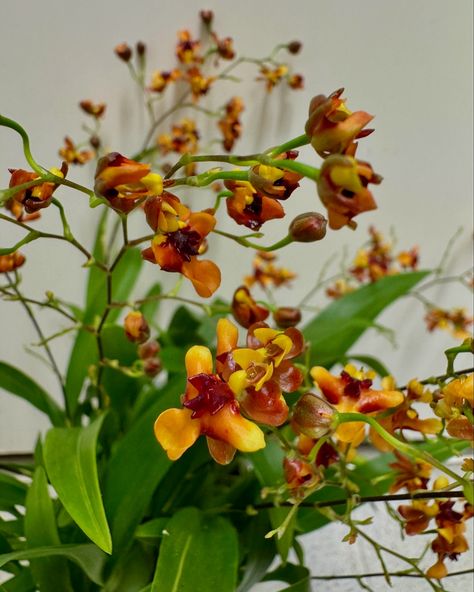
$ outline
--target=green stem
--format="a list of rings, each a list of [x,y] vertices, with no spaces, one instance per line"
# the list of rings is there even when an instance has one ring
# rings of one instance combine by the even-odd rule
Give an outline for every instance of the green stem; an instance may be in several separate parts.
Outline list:
[[[286,152],[305,145],[309,144],[309,139],[305,133],[293,139],[273,148],[269,149],[266,153],[270,157],[277,156]]]
[[[444,465],[429,453],[423,450],[418,449],[407,443],[401,441],[383,428],[375,418],[363,414],[347,412],[349,413],[338,413],[336,417],[336,426],[344,423],[355,422],[363,422],[367,423],[390,445],[402,453],[415,459],[421,459],[435,467],[453,479],[465,489],[471,486],[469,482]]]
[[[269,252],[279,249],[293,242],[292,236],[288,235],[279,241],[271,245],[266,247],[253,242],[249,241],[244,237],[238,236],[222,231],[214,229],[213,231],[214,233],[231,239],[245,247],[255,249],[260,251]]]
[[[7,127],[17,132],[21,136],[23,144],[23,150],[26,160],[33,170],[41,176],[48,174],[48,171],[42,167],[36,162],[31,153],[30,147],[29,136],[21,125],[15,121],[4,116],[0,115],[0,126]]]
[[[173,185],[171,186],[185,185],[197,187],[201,187],[209,185],[220,180],[227,180],[248,181],[248,171],[220,171],[218,172],[206,172],[196,176],[184,177],[173,180]]]
[[[264,163],[277,168],[288,170],[298,173],[305,177],[315,181],[319,180],[320,170],[314,167],[312,167],[303,163],[287,159],[277,160],[279,159],[273,159]]]

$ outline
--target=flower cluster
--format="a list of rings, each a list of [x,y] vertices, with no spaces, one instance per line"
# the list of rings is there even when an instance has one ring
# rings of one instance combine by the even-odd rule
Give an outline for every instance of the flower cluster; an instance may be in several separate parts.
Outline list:
[[[405,272],[414,271],[418,268],[419,256],[417,246],[395,253],[393,244],[387,241],[381,232],[371,225],[369,231],[369,239],[367,245],[358,250],[344,277],[338,279],[326,289],[326,294],[331,298],[337,299],[346,294],[352,292],[362,285],[375,282],[382,277],[399,274]]]
[[[363,212],[375,209],[376,205],[372,194],[368,188],[368,184],[379,184],[382,178],[374,172],[370,164],[356,159],[357,140],[370,134],[373,130],[364,128],[374,117],[363,111],[352,112],[345,106],[345,100],[340,98],[345,89],[339,89],[327,97],[323,95],[316,95],[310,103],[309,116],[305,127],[306,133],[314,149],[324,159],[317,185],[320,199],[327,209],[330,228],[337,230],[345,226],[356,228],[353,218]]]
[[[411,504],[399,506],[398,511],[404,520],[404,529],[407,535],[414,535],[425,532],[433,520],[435,521],[436,536],[431,544],[431,549],[437,556],[437,560],[426,572],[427,577],[437,579],[445,577],[448,573],[445,563],[446,559],[457,560],[459,554],[466,552],[469,548],[465,535],[466,521],[474,516],[474,507],[466,502],[459,511],[454,509],[455,502],[442,498],[432,502],[424,500],[414,500]],[[428,490],[429,470],[425,467],[419,467],[420,463],[413,463],[404,457],[399,457],[399,462],[392,465],[396,472],[396,483],[410,491],[419,490]],[[449,484],[445,477],[439,477],[434,482],[431,488],[435,491],[447,489]],[[412,478],[408,478],[408,472],[412,472]]]
[[[157,419],[155,425],[155,435],[172,460],[179,458],[195,441],[199,435],[206,435],[210,453],[218,463],[226,464],[232,460],[236,450],[251,452],[265,447],[263,432],[254,422],[274,426],[280,425],[286,421],[289,411],[283,393],[292,393],[300,386],[303,378],[301,373],[291,361],[301,353],[304,344],[302,334],[296,328],[278,332],[262,322],[252,325],[248,331],[246,348],[238,348],[238,329],[228,320],[220,319],[217,326],[217,347],[215,372],[210,351],[202,346],[193,346],[186,354],[187,387],[182,400],[183,409],[167,409]]]

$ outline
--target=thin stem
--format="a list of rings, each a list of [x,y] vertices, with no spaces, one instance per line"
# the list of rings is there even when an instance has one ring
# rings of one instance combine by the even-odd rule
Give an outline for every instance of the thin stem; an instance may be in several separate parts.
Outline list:
[[[69,417],[68,405],[65,387],[61,373],[54,357],[43,332],[37,320],[33,311],[18,288],[19,277],[17,272],[15,270],[15,282],[11,279],[10,275],[6,273],[7,280],[9,283],[11,289],[15,294],[25,310],[33,325],[40,340],[41,344],[44,349],[50,363],[53,371],[57,378],[62,392],[65,404],[66,414]]]
[[[353,496],[352,499],[358,505],[366,503],[373,503],[393,501],[410,501],[416,499],[433,499],[464,498],[464,493],[458,490],[456,491],[421,491],[404,494],[394,494],[370,496],[363,496],[361,497]],[[299,507],[306,508],[317,509],[344,505],[348,503],[349,498],[340,498],[333,500],[329,500],[318,502],[301,502]],[[275,507],[272,502],[254,505],[255,509],[265,509]],[[278,506],[290,506],[295,505],[291,502],[281,502]]]
[[[57,312],[68,319],[74,322],[77,322],[77,319],[66,311],[61,308],[56,304],[49,302],[45,302],[29,298],[23,297],[23,300],[29,304],[34,304],[39,306],[43,308],[49,308]],[[1,292],[5,295],[7,300],[13,300],[11,301],[19,300],[18,297],[10,292],[5,288],[0,288],[0,292]]]
[[[371,572],[373,573],[357,574],[331,575],[315,576],[311,576],[311,579],[320,580],[354,579],[378,577],[385,577],[384,572]],[[389,573],[390,577],[422,578],[427,577],[423,575],[400,571],[398,572]],[[474,573],[474,569],[467,569],[449,573],[442,579],[448,577],[453,577],[470,574]]]
[[[450,378],[467,374],[474,372],[474,367],[470,367],[472,368],[468,368],[432,377],[419,381],[419,383],[425,385],[436,384]],[[398,388],[397,386],[398,390],[406,390],[409,385],[405,385]]]
[[[266,153],[269,157],[277,156],[286,152],[305,145],[309,144],[309,137],[305,134],[300,135],[280,145],[270,149]]]
[[[278,241],[272,245],[266,247],[252,242],[248,240],[244,237],[238,236],[222,231],[214,229],[213,231],[214,233],[231,239],[245,247],[250,248],[256,249],[260,251],[269,252],[279,249],[293,242],[292,237],[288,235],[279,241]]]
[[[28,163],[34,171],[42,177],[49,172],[39,165],[35,160],[32,155],[30,148],[29,136],[21,125],[15,121],[4,116],[0,115],[0,126],[4,126],[9,128],[17,132],[21,136],[23,145],[23,151],[26,159]]]
[[[401,441],[384,429],[378,421],[374,418],[363,414],[347,412],[349,413],[338,413],[335,420],[336,425],[352,422],[363,422],[367,423],[389,444],[401,452],[415,459],[421,459],[435,467],[455,480],[455,482],[462,486],[465,492],[470,485],[466,480],[447,467],[426,451],[415,448],[409,444]]]

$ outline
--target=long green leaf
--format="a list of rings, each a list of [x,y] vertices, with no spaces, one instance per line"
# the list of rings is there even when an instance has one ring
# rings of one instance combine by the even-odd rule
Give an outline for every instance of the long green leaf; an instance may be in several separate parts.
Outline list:
[[[307,324],[303,331],[305,337],[311,344],[311,363],[328,366],[338,361],[359,338],[385,308],[405,294],[429,274],[426,270],[384,277],[372,284],[363,287],[333,302]]]
[[[75,413],[78,399],[90,365],[97,364],[98,358],[98,352],[95,336],[86,330],[79,331],[71,352],[66,377],[66,390],[70,412]],[[143,262],[138,249],[128,249],[114,270],[112,277],[112,297],[114,301],[126,301],[137,280]],[[101,315],[106,305],[106,274],[98,270],[99,275],[93,283],[93,287],[89,286],[92,293],[88,294],[89,304],[84,313],[84,325],[93,324],[95,319]],[[107,318],[107,323],[114,323],[121,311],[120,307],[111,310]]]
[[[105,505],[112,532],[115,554],[120,553],[132,542],[135,529],[140,522],[159,482],[165,475],[171,464],[163,450],[154,437],[153,426],[156,417],[165,409],[179,405],[179,396],[185,386],[180,378],[170,382],[160,391],[156,391],[156,400],[136,422],[117,446],[109,462],[105,479],[104,490]]]
[[[95,261],[100,263],[104,263],[106,254],[106,239],[107,223],[110,212],[110,208],[104,208],[98,223],[96,233],[95,240],[92,251],[92,255]],[[99,292],[99,287],[104,280],[104,271],[96,266],[91,266],[89,270],[86,294],[86,310],[91,308],[96,305],[95,301]]]
[[[112,543],[103,505],[99,484],[96,457],[96,448],[97,440],[105,415],[102,415],[89,426],[84,428],[54,428],[47,433],[44,449],[44,458],[48,476],[66,510],[77,524],[94,543],[109,554],[112,548]]]
[[[0,592],[34,592],[38,589],[32,577],[31,573],[29,569],[25,568],[20,571],[12,578],[0,585]]]
[[[163,540],[152,585],[151,592],[194,592],[198,589],[205,590],[219,590],[219,592],[235,592],[238,558],[238,540],[236,531],[228,521],[221,517],[209,516],[195,508],[185,508],[174,515],[167,527],[168,535]]]
[[[16,505],[23,506],[25,503],[25,499],[27,491],[27,485],[24,483],[18,480],[12,475],[0,470],[0,510],[6,510]]]
[[[102,578],[101,574],[105,561],[105,555],[96,546],[89,544],[83,545],[67,545],[53,546],[17,551],[0,555],[0,568],[12,561],[16,561],[37,559],[46,557],[59,556],[64,557],[76,563],[94,583],[102,585]]]
[[[57,529],[52,501],[48,491],[48,484],[43,467],[38,467],[34,474],[33,480],[29,489],[26,502],[26,513],[24,523],[27,548],[35,548],[47,546],[56,546],[61,544]],[[31,570],[34,578],[40,589],[50,592],[68,592],[72,590],[67,563],[63,557],[52,556],[31,561]]]
[[[64,424],[64,414],[60,407],[50,396],[46,391],[20,370],[4,362],[0,362],[0,387],[13,394],[22,398],[44,413],[48,415],[51,421],[54,426],[59,426]]]

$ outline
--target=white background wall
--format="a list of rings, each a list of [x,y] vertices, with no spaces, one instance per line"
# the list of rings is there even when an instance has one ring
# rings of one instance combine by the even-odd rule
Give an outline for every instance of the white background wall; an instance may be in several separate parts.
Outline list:
[[[380,208],[359,218],[359,231],[331,232],[324,242],[314,245],[292,245],[283,252],[280,259],[300,274],[292,291],[282,290],[284,304],[296,303],[313,284],[322,264],[347,244],[350,253],[364,241],[370,223],[387,233],[393,227],[401,247],[420,245],[422,267],[436,266],[449,239],[462,228],[449,262],[453,274],[471,265],[472,171],[472,0],[338,0],[299,0],[287,3],[280,0],[200,1],[51,0],[1,2],[0,29],[0,112],[21,122],[30,133],[33,153],[45,167],[58,165],[57,151],[65,134],[78,138],[82,119],[76,103],[85,98],[107,102],[106,139],[111,148],[127,154],[137,150],[144,127],[144,115],[136,113],[137,97],[128,80],[126,69],[112,54],[116,43],[143,40],[148,44],[151,70],[172,67],[176,31],[185,27],[197,31],[199,8],[214,9],[218,34],[233,36],[237,50],[243,55],[264,56],[279,42],[300,39],[305,47],[298,58],[289,58],[305,76],[305,91],[276,90],[271,97],[265,97],[251,67],[241,68],[250,82],[236,90],[231,82],[219,83],[214,92],[215,106],[236,92],[246,99],[245,138],[237,148],[242,152],[258,150],[302,132],[311,96],[345,86],[349,109],[374,112],[376,133],[361,144],[359,156],[369,160],[386,180],[374,191]],[[396,350],[372,330],[355,349],[359,352],[379,354],[402,382],[413,376],[423,377],[444,369],[442,350],[456,343],[447,333],[428,336],[423,327],[421,306],[410,298],[385,314],[382,322],[397,328],[399,346]],[[23,269],[25,293],[40,298],[48,288],[67,300],[81,302],[84,274],[78,253],[62,244],[50,242],[23,247],[29,262]],[[24,347],[38,340],[19,305],[0,302],[1,336],[0,358],[21,367],[57,396],[55,380]],[[0,451],[29,451],[45,421],[28,406],[5,393],[0,396]],[[214,237],[211,252],[223,270],[222,296],[230,297],[238,278],[249,271],[252,253],[241,252],[237,266],[234,245]],[[90,245],[97,210],[89,212],[81,196],[63,189],[57,193],[70,211],[74,232]],[[269,242],[282,236],[293,214],[320,208],[314,189],[308,182],[287,204],[288,219],[267,225]],[[0,129],[0,187],[9,184],[8,167],[25,167],[17,136],[7,129]],[[429,294],[439,304],[467,306],[471,298],[465,289],[449,285]],[[0,246],[8,246],[22,234],[2,223]],[[93,169],[73,169],[71,177],[91,186]],[[53,209],[45,211],[40,228],[59,229]],[[53,315],[39,314],[47,334],[57,330]],[[54,346],[61,365],[66,362],[68,342]],[[319,162],[311,150],[304,151],[307,162]],[[146,272],[156,280],[159,269],[150,266]],[[345,582],[338,590],[356,589]]]
[[[217,33],[232,36],[241,55],[265,56],[278,42],[301,39],[304,52],[288,59],[305,77],[305,90],[296,92],[280,87],[268,97],[255,80],[255,68],[245,65],[240,71],[248,82],[238,87],[231,82],[219,82],[214,91],[214,106],[236,93],[245,98],[244,139],[238,146],[241,152],[255,151],[302,133],[311,96],[345,86],[349,107],[374,113],[376,132],[360,144],[359,157],[369,160],[385,180],[374,192],[380,209],[360,216],[356,233],[344,228],[315,245],[292,245],[281,253],[281,262],[292,267],[300,276],[291,290],[281,289],[281,302],[295,304],[311,287],[324,262],[333,256],[336,261],[344,245],[352,253],[365,239],[368,226],[373,224],[386,233],[392,228],[398,238],[400,248],[420,244],[422,267],[436,266],[449,239],[461,229],[450,259],[451,271],[461,271],[471,265],[472,175],[472,3],[468,0],[400,0],[396,2],[368,0],[334,2],[318,0],[240,2],[208,1],[206,5],[194,0],[179,2],[142,0],[138,2],[49,0],[41,2],[4,3],[0,23],[0,112],[18,120],[30,133],[32,149],[39,161],[47,167],[58,165],[57,151],[65,134],[80,138],[83,118],[76,104],[84,97],[108,103],[105,137],[110,148],[129,154],[138,148],[146,122],[124,66],[112,53],[117,42],[143,40],[148,44],[150,70],[173,67],[176,31],[187,27],[196,32],[199,26],[198,11],[202,8],[214,9]],[[422,377],[443,369],[442,349],[455,343],[448,334],[428,335],[424,330],[422,306],[410,298],[385,315],[382,321],[397,328],[399,346],[396,350],[371,330],[356,351],[378,353],[402,381],[415,375]],[[66,244],[52,242],[27,244],[22,250],[29,260],[23,271],[25,293],[41,298],[47,288],[68,300],[81,303],[84,275],[81,256]],[[39,361],[24,350],[37,339],[19,304],[0,303],[2,333],[0,357],[31,373],[55,395],[56,383]],[[43,420],[29,407],[6,394],[0,400],[0,450],[30,450]],[[253,253],[240,251],[237,273],[234,244],[213,236],[210,253],[223,269],[222,295],[228,297],[249,268]],[[99,209],[90,212],[82,196],[63,189],[57,193],[71,213],[72,230],[89,245]],[[289,215],[284,220],[267,223],[268,242],[284,235],[290,217],[304,210],[322,209],[311,183],[307,183],[285,205]],[[0,187],[9,184],[8,167],[26,167],[17,136],[8,129],[0,129]],[[450,285],[431,292],[432,299],[446,305],[469,305],[470,295],[463,287]],[[4,247],[23,236],[11,225],[1,223],[0,242]],[[93,165],[71,170],[70,177],[92,185]],[[46,210],[38,227],[59,230],[56,211]],[[57,330],[56,317],[40,312],[46,335]],[[68,340],[54,347],[62,365],[67,360]],[[317,164],[319,160],[311,149],[304,150],[306,162]],[[147,267],[148,281],[158,279],[158,267]],[[199,197],[205,208],[211,203],[207,194]],[[176,278],[161,273],[168,286]],[[227,227],[241,231],[232,223]]]

